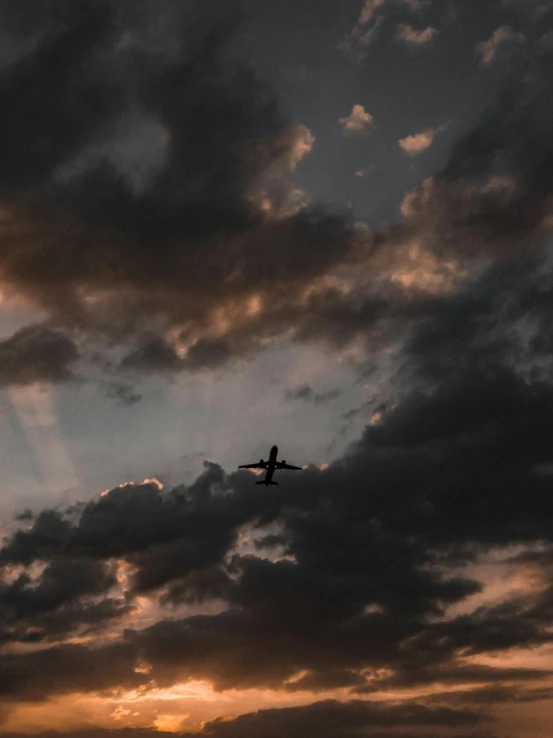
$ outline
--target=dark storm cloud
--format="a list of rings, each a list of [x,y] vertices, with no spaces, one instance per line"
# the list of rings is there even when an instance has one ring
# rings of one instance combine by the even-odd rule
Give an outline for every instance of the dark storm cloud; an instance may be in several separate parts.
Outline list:
[[[24,385],[39,382],[61,382],[74,378],[72,367],[79,357],[79,353],[73,341],[63,333],[43,325],[34,325],[20,330],[11,337],[0,342],[0,388],[10,385]]]
[[[317,393],[308,385],[306,384],[285,392],[285,399],[290,400],[304,400],[310,402],[312,402],[317,405],[324,404],[333,400],[340,396],[343,393],[339,390],[334,390],[323,393]]]
[[[232,47],[234,15],[217,10],[210,25],[205,14],[176,3],[142,3],[135,13],[129,4],[97,3],[61,4],[49,23],[37,18],[40,40],[31,52],[5,70],[0,92],[4,146],[0,154],[6,211],[0,257],[3,279],[49,313],[53,321],[81,331],[90,339],[114,338],[130,349],[124,367],[193,369],[224,364],[234,355],[256,350],[260,338],[285,331],[290,321],[289,298],[345,258],[358,239],[348,210],[315,205],[298,209],[294,202],[291,175],[314,141],[309,130],[283,120],[273,93],[249,68],[237,62]],[[153,13],[171,36],[164,51],[157,46],[155,31],[148,32]],[[228,337],[214,332],[214,310],[229,317]],[[260,299],[268,328],[249,309],[251,299]],[[175,341],[185,347],[177,358]],[[150,164],[142,160],[151,151]]]
[[[226,574],[218,574],[218,566],[234,542],[241,525],[263,512],[265,503],[246,489],[239,498],[228,496],[225,491],[230,484],[218,465],[206,463],[206,472],[187,488],[176,488],[163,496],[157,483],[127,484],[112,490],[99,499],[83,506],[76,521],[72,522],[61,513],[53,511],[42,512],[28,531],[18,531],[0,554],[0,565],[27,565],[34,560],[50,560],[65,556],[71,560],[89,556],[92,560],[124,557],[137,568],[132,579],[132,590],[146,591],[177,581],[176,599],[202,599],[202,589],[214,587],[218,576],[225,582]]]
[[[447,709],[432,710],[415,704],[394,706],[373,704],[357,701],[342,703],[334,701],[325,701],[306,706],[281,709],[262,710],[258,712],[241,716],[232,721],[216,720],[207,723],[201,733],[219,738],[233,738],[237,736],[252,738],[286,734],[292,738],[314,735],[322,737],[339,735],[351,737],[362,735],[373,736],[385,735],[400,738],[417,735],[410,731],[406,732],[388,729],[437,727],[449,729],[471,728],[486,721],[486,717],[476,712]]]

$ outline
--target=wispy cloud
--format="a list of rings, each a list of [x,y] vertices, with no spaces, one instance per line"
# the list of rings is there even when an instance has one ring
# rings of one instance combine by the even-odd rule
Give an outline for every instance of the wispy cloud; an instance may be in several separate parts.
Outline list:
[[[494,31],[490,38],[477,45],[475,53],[479,57],[482,64],[487,65],[491,63],[496,56],[499,49],[507,44],[514,44],[518,45],[524,43],[526,37],[522,33],[513,31],[511,27],[507,25],[503,25]]]
[[[315,392],[310,386],[306,384],[292,390],[287,390],[284,397],[288,400],[302,400],[315,403],[313,404],[323,404],[331,401],[337,398],[342,394],[341,390],[332,390],[327,392],[319,393]]]
[[[368,47],[374,42],[381,27],[387,16],[387,10],[393,13],[399,9],[407,9],[413,13],[417,13],[431,6],[431,0],[365,0],[356,24],[346,38],[340,45],[342,49],[352,52],[360,58],[364,56]],[[427,39],[423,41],[414,41],[410,38],[405,40],[414,43],[424,43]],[[415,34],[426,33],[426,30],[421,32],[414,31]]]
[[[356,24],[345,40],[340,44],[340,48],[353,52],[362,57],[366,48],[372,43],[380,27],[382,20],[379,12],[389,0],[365,0]]]
[[[430,128],[426,129],[419,133],[411,135],[399,140],[398,143],[401,149],[408,155],[412,157],[416,157],[428,149],[433,143],[437,135],[445,130],[447,126],[440,126],[434,129]]]
[[[396,38],[406,43],[417,46],[421,46],[432,40],[437,34],[437,29],[431,27],[427,27],[423,29],[416,29],[408,24],[400,24],[397,31]]]

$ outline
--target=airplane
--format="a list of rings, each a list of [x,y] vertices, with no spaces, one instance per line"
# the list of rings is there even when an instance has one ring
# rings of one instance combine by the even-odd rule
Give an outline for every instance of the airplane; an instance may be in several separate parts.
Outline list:
[[[271,449],[268,462],[261,459],[259,463],[239,466],[238,469],[243,468],[248,469],[253,468],[266,469],[266,474],[263,480],[256,482],[256,484],[274,485],[278,485],[278,482],[272,480],[272,477],[275,471],[279,469],[296,470],[302,470],[302,467],[293,466],[288,464],[284,460],[280,462],[277,461],[278,448],[275,444]]]

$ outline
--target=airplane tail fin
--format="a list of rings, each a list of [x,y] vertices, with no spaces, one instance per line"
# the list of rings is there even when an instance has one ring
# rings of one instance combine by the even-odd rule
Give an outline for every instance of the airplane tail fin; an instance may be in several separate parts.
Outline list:
[[[278,485],[278,482],[274,481],[267,482],[265,481],[259,481],[254,484],[261,485],[259,484],[270,485]]]

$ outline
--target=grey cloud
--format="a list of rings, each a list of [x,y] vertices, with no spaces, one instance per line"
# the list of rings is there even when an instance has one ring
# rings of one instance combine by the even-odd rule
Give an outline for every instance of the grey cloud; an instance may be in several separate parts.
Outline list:
[[[131,406],[140,401],[142,397],[134,388],[130,383],[120,380],[111,380],[113,381],[103,382],[102,386],[107,397],[113,399],[119,404],[123,406]]]

